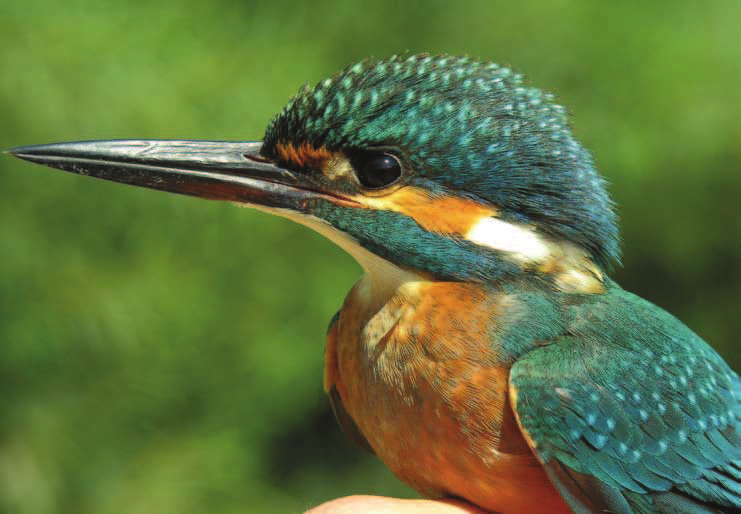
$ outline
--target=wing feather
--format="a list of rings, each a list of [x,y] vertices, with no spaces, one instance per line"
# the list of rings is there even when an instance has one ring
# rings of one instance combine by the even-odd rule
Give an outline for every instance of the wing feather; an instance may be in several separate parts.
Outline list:
[[[741,380],[706,343],[666,312],[635,296],[616,288],[601,301],[576,310],[567,335],[527,353],[513,365],[510,375],[510,389],[517,421],[557,487],[574,509],[591,508],[590,503],[610,512],[693,512],[723,512],[741,508]]]

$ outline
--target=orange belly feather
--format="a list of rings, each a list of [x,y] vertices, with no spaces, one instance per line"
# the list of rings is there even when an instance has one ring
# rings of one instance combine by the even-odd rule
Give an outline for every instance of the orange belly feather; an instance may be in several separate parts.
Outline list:
[[[426,496],[433,498],[459,497],[494,512],[570,512],[528,446],[516,424],[508,399],[508,375],[511,362],[505,362],[497,352],[496,331],[497,313],[508,306],[508,296],[494,294],[473,283],[406,282],[381,301],[369,301],[367,284],[360,282],[348,295],[327,347],[325,379],[336,387],[346,408],[377,454],[399,478]]]

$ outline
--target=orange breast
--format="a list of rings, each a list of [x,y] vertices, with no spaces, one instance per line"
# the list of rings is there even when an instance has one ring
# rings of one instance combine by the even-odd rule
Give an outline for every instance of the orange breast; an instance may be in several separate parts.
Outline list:
[[[332,347],[336,360],[329,354],[326,362],[337,369],[329,371],[347,409],[378,455],[400,479],[428,497],[458,496],[493,512],[570,512],[530,450],[516,425],[508,399],[508,374],[511,363],[504,360],[496,342],[498,315],[510,306],[507,296],[493,294],[477,285],[460,283],[406,283],[391,294],[379,310],[365,299],[366,286],[359,284],[350,293],[340,314]]]

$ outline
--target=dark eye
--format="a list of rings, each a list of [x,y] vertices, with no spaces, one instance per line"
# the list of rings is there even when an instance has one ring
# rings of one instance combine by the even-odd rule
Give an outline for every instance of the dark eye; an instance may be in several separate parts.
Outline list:
[[[361,162],[357,168],[357,176],[360,183],[365,187],[372,189],[379,189],[387,186],[395,182],[401,176],[401,167],[400,163],[396,157],[390,154],[380,154],[372,156]]]

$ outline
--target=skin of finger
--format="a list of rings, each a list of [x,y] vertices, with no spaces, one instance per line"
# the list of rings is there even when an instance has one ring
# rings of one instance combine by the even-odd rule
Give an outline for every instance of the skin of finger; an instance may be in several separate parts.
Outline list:
[[[318,506],[306,512],[306,514],[361,514],[365,513],[390,514],[487,514],[486,512],[470,504],[457,500],[406,500],[374,496],[357,495],[333,500]]]

